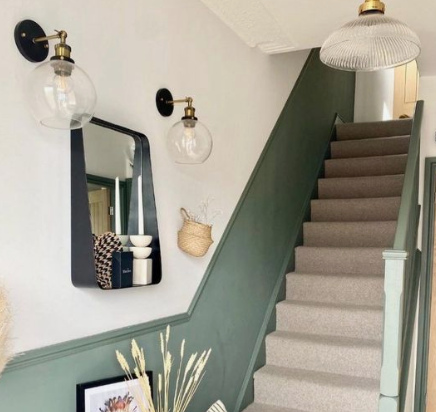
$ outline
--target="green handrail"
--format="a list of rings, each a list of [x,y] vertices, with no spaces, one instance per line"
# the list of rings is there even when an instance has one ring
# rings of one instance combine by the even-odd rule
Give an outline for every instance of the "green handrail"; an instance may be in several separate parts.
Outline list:
[[[418,101],[416,105],[410,140],[408,157],[405,174],[400,208],[399,211],[397,229],[394,242],[394,249],[408,251],[408,244],[411,222],[416,219],[416,206],[418,202],[418,193],[416,185],[416,181],[419,175],[420,132],[423,113],[424,101]]]

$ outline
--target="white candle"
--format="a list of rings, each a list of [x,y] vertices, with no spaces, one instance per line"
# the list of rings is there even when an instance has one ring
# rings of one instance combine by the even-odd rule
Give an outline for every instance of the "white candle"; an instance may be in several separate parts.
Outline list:
[[[120,200],[120,192],[119,181],[119,177],[116,177],[115,182],[115,233],[118,235],[122,234],[121,233],[121,219]]]
[[[144,223],[143,206],[143,202],[142,181],[142,175],[141,175],[139,176],[138,177],[138,235],[144,235]]]

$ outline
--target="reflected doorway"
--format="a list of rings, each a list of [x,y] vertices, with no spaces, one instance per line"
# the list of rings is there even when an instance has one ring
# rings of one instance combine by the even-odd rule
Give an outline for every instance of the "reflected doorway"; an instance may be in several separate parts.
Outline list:
[[[97,236],[107,232],[115,232],[115,215],[114,211],[115,205],[115,179],[111,179],[99,176],[87,174],[88,197],[91,223],[92,233]],[[126,233],[128,223],[130,207],[129,208],[132,185],[132,179],[128,178],[120,182],[120,195],[121,225],[122,233]]]

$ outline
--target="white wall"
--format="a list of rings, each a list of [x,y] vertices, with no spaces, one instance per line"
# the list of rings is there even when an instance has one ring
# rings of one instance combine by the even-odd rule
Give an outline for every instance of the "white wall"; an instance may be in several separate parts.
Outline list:
[[[393,117],[394,93],[394,69],[372,72],[361,72],[357,73],[356,80],[355,113],[355,122],[366,122],[386,120],[391,120]]]
[[[420,178],[421,186],[421,200],[422,198],[422,184],[424,180],[424,173],[425,157],[436,157],[436,143],[435,139],[436,127],[436,76],[432,76],[430,77],[421,77],[420,80],[419,99],[424,101],[424,113],[421,131],[421,174]]]
[[[175,235],[181,223],[179,208],[185,206],[192,209],[210,194],[216,199],[215,206],[224,212],[214,227],[213,236],[218,241],[245,185],[256,161],[306,59],[308,52],[270,57],[246,46],[198,0],[131,0],[127,1],[79,0],[72,2],[20,0],[3,0],[0,30],[3,62],[0,66],[2,89],[0,96],[0,172],[1,178],[0,226],[2,233],[0,256],[2,267],[0,274],[9,290],[14,314],[14,350],[19,352],[150,320],[186,311],[211,257],[213,248],[204,259],[194,259],[178,251]],[[109,291],[75,289],[70,282],[70,207],[69,142],[68,133],[44,129],[36,125],[25,105],[22,90],[25,76],[35,66],[23,59],[16,49],[13,38],[14,25],[23,18],[36,19],[49,33],[54,28],[68,30],[74,60],[93,78],[98,94],[97,116],[144,133],[150,138],[163,257],[163,282],[157,286],[133,290]],[[198,166],[183,166],[172,163],[167,154],[164,137],[168,129],[182,114],[182,107],[177,108],[172,118],[164,119],[157,113],[154,103],[156,90],[165,86],[171,89],[175,97],[193,95],[198,115],[209,127],[214,137],[214,151],[206,164]]]
[[[424,110],[421,130],[420,153],[420,183],[419,194],[420,204],[423,205],[424,197],[423,191],[425,175],[425,158],[430,157],[436,157],[436,143],[435,139],[436,129],[436,121],[435,117],[436,109],[436,76],[420,77],[418,100],[424,100]],[[422,248],[422,209],[421,211],[421,217],[418,235],[418,247]]]

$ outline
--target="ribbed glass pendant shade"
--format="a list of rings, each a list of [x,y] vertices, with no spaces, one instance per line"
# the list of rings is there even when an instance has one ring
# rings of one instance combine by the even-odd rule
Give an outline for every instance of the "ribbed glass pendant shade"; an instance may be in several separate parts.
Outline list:
[[[345,25],[331,34],[323,44],[320,54],[320,59],[324,64],[337,69],[349,71],[372,71],[390,68],[405,64],[417,58],[420,53],[421,46],[418,36],[405,24],[395,19],[388,17],[379,12],[361,14],[359,18]]]

